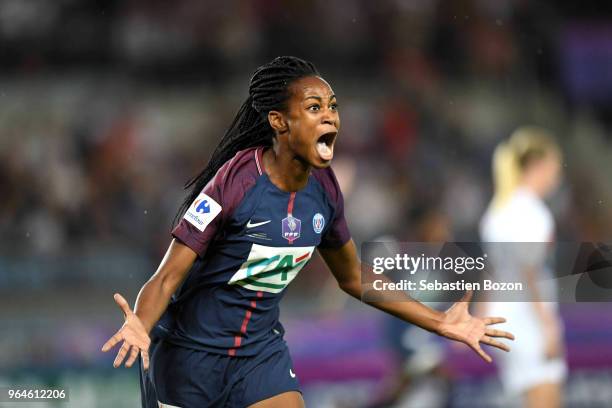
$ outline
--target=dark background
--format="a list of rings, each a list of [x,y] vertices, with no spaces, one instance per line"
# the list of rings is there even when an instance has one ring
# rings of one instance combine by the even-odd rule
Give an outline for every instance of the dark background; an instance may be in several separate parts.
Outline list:
[[[357,244],[385,235],[411,241],[443,230],[452,240],[476,240],[478,223],[491,196],[490,158],[495,145],[523,123],[548,127],[556,134],[564,150],[564,184],[550,202],[557,221],[557,239],[568,241],[611,241],[612,204],[612,3],[601,1],[354,1],[158,1],[0,0],[0,384],[61,384],[73,391],[71,406],[135,406],[138,400],[137,370],[111,370],[112,357],[98,352],[102,343],[122,322],[111,296],[117,290],[133,302],[139,286],[151,275],[169,243],[172,219],[183,197],[182,184],[202,167],[246,95],[252,70],[278,55],[291,54],[313,61],[337,93],[343,125],[333,164],[345,194],[347,218]],[[360,406],[379,395],[397,367],[384,333],[385,321],[380,313],[354,302],[338,290],[320,261],[315,260],[291,286],[282,308],[296,366],[310,407]],[[570,406],[609,400],[612,356],[605,346],[612,336],[608,303],[564,306],[571,373],[566,393]],[[468,397],[481,396],[483,406],[504,406],[494,372],[465,350],[444,343],[455,386],[451,399],[453,406],[475,406]]]

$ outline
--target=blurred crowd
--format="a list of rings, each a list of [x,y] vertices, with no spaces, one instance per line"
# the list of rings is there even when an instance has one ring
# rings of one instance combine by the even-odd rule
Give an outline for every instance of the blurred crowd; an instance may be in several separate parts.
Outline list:
[[[175,212],[183,198],[183,184],[203,166],[246,94],[251,71],[278,54],[293,54],[313,61],[338,94],[343,124],[334,165],[345,192],[348,220],[358,243],[387,233],[407,240],[424,209],[434,209],[448,217],[455,240],[476,239],[477,224],[491,196],[490,159],[494,146],[520,124],[532,123],[551,128],[565,148],[565,184],[553,202],[561,239],[600,240],[610,239],[612,190],[605,175],[610,173],[612,149],[606,112],[612,103],[604,98],[605,77],[595,89],[583,76],[604,72],[589,70],[588,57],[612,67],[612,59],[604,44],[612,43],[612,24],[588,25],[588,6],[577,16],[569,1],[553,7],[542,2],[469,0],[445,2],[415,0],[378,2],[352,0],[339,2],[258,0],[250,2],[152,1],[3,0],[0,4],[0,34],[3,58],[0,79],[0,250],[5,254],[71,254],[91,248],[126,248],[157,259],[167,244]],[[591,48],[587,57],[578,51],[588,44]]]
[[[612,5],[594,1],[462,0],[315,1],[247,0],[206,1],[196,0],[0,0],[0,323],[12,335],[0,337],[0,371],[46,369],[55,376],[65,367],[96,368],[98,378],[80,387],[93,397],[108,394],[101,373],[112,364],[98,349],[120,318],[110,294],[118,290],[133,302],[137,290],[153,271],[169,242],[173,220],[185,193],[182,186],[204,166],[246,96],[250,77],[255,68],[279,55],[294,55],[313,61],[337,94],[342,125],[333,166],[344,192],[349,226],[357,244],[383,236],[406,240],[477,240],[478,223],[492,195],[491,158],[494,147],[520,125],[533,124],[551,129],[564,150],[562,187],[549,203],[557,220],[558,241],[612,241],[612,75]],[[347,360],[368,369],[377,365],[388,371],[384,358],[371,358],[358,347],[382,348],[376,326],[382,315],[362,311],[353,316],[320,260],[315,258],[289,289],[282,320],[297,325],[288,333],[295,359],[320,374],[325,359],[342,369]],[[594,340],[606,345],[611,333],[592,334],[609,313],[605,311],[586,326],[582,315],[576,314],[573,334],[583,341],[574,348],[597,352]],[[299,313],[327,310],[328,326],[312,322]],[[336,345],[321,346],[306,335],[335,334]],[[343,364],[318,352],[348,353]],[[130,392],[137,402],[136,377],[131,376]],[[473,406],[474,393],[468,389],[465,406]],[[96,406],[75,396],[75,406]]]

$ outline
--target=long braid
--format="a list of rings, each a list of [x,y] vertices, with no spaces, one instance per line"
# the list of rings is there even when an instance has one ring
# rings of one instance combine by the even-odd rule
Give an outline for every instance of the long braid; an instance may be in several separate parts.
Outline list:
[[[275,135],[267,119],[268,112],[272,110],[284,111],[289,97],[289,85],[294,81],[307,76],[319,75],[317,70],[313,64],[296,57],[288,56],[276,57],[270,62],[257,68],[250,81],[248,97],[239,109],[230,126],[215,149],[208,163],[200,173],[185,184],[185,188],[190,190],[174,218],[175,225],[209,181],[213,178],[218,170],[239,151],[256,146],[271,146]]]

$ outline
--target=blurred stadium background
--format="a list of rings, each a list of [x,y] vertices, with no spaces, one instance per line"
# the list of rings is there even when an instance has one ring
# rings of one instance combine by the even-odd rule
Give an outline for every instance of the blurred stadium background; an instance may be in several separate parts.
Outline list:
[[[550,202],[557,220],[559,241],[612,241],[612,3],[591,1],[462,0],[458,1],[290,1],[270,0],[213,2],[196,0],[159,1],[0,0],[0,385],[52,385],[69,387],[71,403],[34,406],[133,407],[139,404],[137,369],[112,370],[112,356],[99,352],[103,342],[122,322],[111,295],[117,290],[133,302],[139,287],[154,270],[168,244],[172,218],[182,198],[182,184],[203,165],[245,96],[251,71],[275,56],[290,53],[313,61],[338,94],[343,125],[334,166],[344,188],[349,224],[357,243],[388,234],[405,240],[427,237],[442,229],[456,240],[476,240],[477,225],[491,194],[490,158],[494,145],[521,124],[534,123],[554,130],[565,151],[563,187]],[[315,260],[287,291],[282,312],[297,372],[309,407],[363,407],[380,400],[400,368],[382,314],[349,299],[336,288],[320,260]],[[568,407],[600,407],[612,405],[612,315],[609,303],[562,305],[571,374],[565,391]],[[480,362],[470,351],[444,343],[442,365],[450,380],[450,388],[432,388],[436,394],[448,392],[450,407],[504,407],[511,403],[504,398],[493,367]],[[402,406],[431,407],[431,395],[421,395]]]

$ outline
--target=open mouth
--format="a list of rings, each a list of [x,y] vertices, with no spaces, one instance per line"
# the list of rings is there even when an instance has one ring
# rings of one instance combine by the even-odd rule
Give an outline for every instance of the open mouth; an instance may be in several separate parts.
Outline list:
[[[335,132],[329,132],[322,135],[317,139],[316,148],[317,152],[322,160],[327,161],[331,160],[333,157],[333,149],[335,140],[337,135],[337,131]]]
[[[329,147],[333,146],[333,142],[334,142],[338,132],[336,131],[332,131],[334,132],[329,132],[322,135],[318,138],[317,143],[323,143]]]

